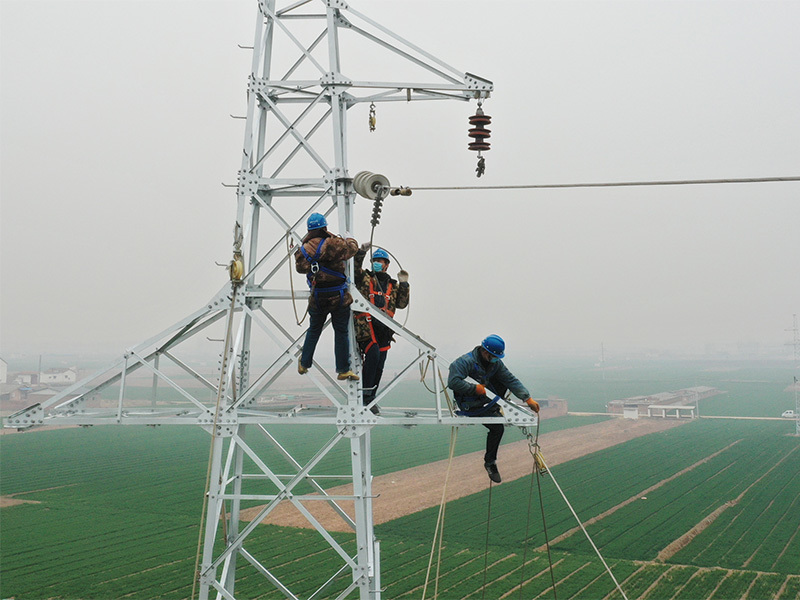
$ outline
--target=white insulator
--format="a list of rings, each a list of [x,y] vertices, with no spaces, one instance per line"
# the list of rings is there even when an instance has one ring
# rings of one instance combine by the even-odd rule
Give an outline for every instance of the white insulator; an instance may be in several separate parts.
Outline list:
[[[354,176],[354,189],[362,197],[373,200],[378,197],[382,189],[390,186],[389,180],[383,175],[365,171],[361,171]]]

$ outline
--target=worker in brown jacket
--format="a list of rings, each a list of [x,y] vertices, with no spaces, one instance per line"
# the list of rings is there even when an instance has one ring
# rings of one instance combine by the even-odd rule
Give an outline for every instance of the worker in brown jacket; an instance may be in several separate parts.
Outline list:
[[[313,213],[307,220],[308,231],[295,255],[297,272],[306,274],[311,293],[308,306],[310,321],[298,367],[299,374],[305,374],[312,365],[315,350],[328,314],[330,314],[334,331],[334,348],[337,376],[338,380],[359,380],[358,376],[350,368],[348,329],[352,299],[345,274],[346,262],[358,252],[358,244],[355,239],[336,236],[328,232],[326,219],[321,213]]]
[[[393,317],[396,310],[406,308],[409,302],[410,292],[408,281],[408,273],[404,270],[399,271],[398,276],[399,282],[391,277],[387,271],[390,261],[388,252],[380,248],[375,249],[372,255],[371,270],[361,268],[370,244],[364,243],[354,258],[355,274],[355,285],[364,298],[388,316]],[[357,313],[354,316],[356,340],[362,353],[363,397],[364,406],[370,404],[376,396],[389,348],[394,339],[392,330],[366,313]],[[376,404],[371,409],[373,413],[380,414]]]

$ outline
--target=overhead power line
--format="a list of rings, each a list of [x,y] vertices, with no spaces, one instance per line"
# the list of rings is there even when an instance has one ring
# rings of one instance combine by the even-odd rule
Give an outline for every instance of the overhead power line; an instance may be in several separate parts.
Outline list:
[[[469,186],[409,186],[415,191],[475,190],[537,189],[580,188],[615,187],[654,186],[718,184],[793,182],[800,181],[800,176],[784,177],[742,178],[714,179],[678,180],[646,181],[618,182],[572,183],[542,184],[504,185]]]

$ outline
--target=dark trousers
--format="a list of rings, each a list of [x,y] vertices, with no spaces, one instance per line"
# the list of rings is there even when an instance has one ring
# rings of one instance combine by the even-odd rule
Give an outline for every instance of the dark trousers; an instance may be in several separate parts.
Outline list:
[[[459,408],[467,413],[472,412],[481,414],[473,414],[467,416],[474,416],[497,417],[501,416],[500,409],[496,404],[484,412],[479,413],[486,402],[486,397],[469,396],[471,397],[457,397],[455,398]],[[498,451],[504,432],[504,424],[483,424],[488,429],[486,447],[486,451],[484,458],[485,463],[495,463]]]
[[[500,424],[483,424],[489,430],[487,434],[486,451],[484,458],[486,464],[495,462],[497,458],[497,454],[504,432],[504,425]]]
[[[373,343],[369,347],[364,353],[364,359],[362,368],[363,396],[364,405],[369,404],[373,400],[377,393],[377,388],[381,380],[388,351],[388,349],[381,351],[377,344]]]
[[[313,361],[313,356],[328,314],[331,314],[332,324],[334,331],[334,346],[336,370],[339,374],[350,370],[349,344],[348,328],[350,313],[349,306],[338,306],[332,310],[319,309],[315,306],[309,305],[308,311],[310,322],[304,343],[300,362],[305,368],[310,368]]]

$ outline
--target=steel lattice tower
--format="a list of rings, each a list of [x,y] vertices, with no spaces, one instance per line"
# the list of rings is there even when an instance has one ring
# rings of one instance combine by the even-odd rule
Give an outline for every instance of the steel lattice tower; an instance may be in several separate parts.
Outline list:
[[[248,105],[241,168],[238,176],[234,252],[244,263],[244,276],[225,283],[221,290],[197,311],[156,336],[128,350],[112,364],[50,399],[8,417],[6,427],[25,428],[46,424],[175,424],[201,426],[211,434],[212,443],[202,557],[198,571],[199,597],[236,598],[236,566],[249,565],[289,598],[299,597],[247,548],[247,539],[281,502],[293,503],[341,558],[341,568],[327,575],[312,597],[317,597],[330,583],[346,578],[347,585],[337,598],[380,599],[380,546],[374,535],[372,515],[371,428],[384,425],[465,425],[465,419],[452,416],[445,399],[439,374],[447,365],[434,346],[373,307],[353,288],[354,310],[370,313],[418,352],[380,391],[375,401],[380,403],[412,368],[422,364],[432,367],[435,402],[427,413],[413,414],[385,410],[378,418],[363,406],[360,382],[339,382],[317,365],[308,373],[325,405],[317,406],[275,404],[266,394],[284,374],[293,372],[305,336],[290,333],[294,323],[285,307],[296,298],[306,299],[309,293],[278,288],[276,275],[288,268],[287,239],[299,243],[305,231],[305,220],[314,211],[336,219],[339,231],[356,231],[353,206],[356,194],[347,159],[347,115],[350,108],[365,103],[485,99],[493,89],[491,82],[451,67],[340,0],[259,1],[251,70],[247,84]],[[344,63],[339,40],[346,34],[407,65],[416,78],[389,82],[357,79]],[[225,342],[216,382],[204,376],[200,368],[180,356],[181,345],[192,337],[224,324]],[[352,495],[328,496],[316,468],[338,444],[350,444]],[[309,439],[316,449],[311,460],[297,460],[266,428],[328,424],[335,432],[329,439]],[[308,504],[326,502],[355,531],[357,552],[350,555],[312,514]],[[504,402],[504,417],[471,418],[468,424],[493,423],[534,426],[537,416]],[[129,400],[125,384],[136,371],[152,375],[152,401],[146,404]],[[281,474],[244,438],[247,430],[273,446],[292,470]],[[241,502],[254,500],[265,503],[256,518],[245,524],[240,518]],[[113,406],[98,399],[102,391],[119,387],[118,399]],[[360,357],[351,334],[351,363],[360,369]],[[354,519],[340,506],[343,501],[354,502]],[[312,493],[296,492],[301,484],[310,486]],[[192,386],[172,375],[177,370]],[[214,551],[218,541],[224,541],[224,550]],[[347,273],[353,278],[352,260]]]
[[[793,337],[792,345],[793,347],[793,366],[796,373],[800,370],[800,328],[798,328],[798,319],[797,314],[793,314],[793,328],[787,331],[792,331]],[[792,385],[795,399],[795,418],[796,428],[795,435],[800,436],[800,394],[798,394],[800,387],[797,376],[795,374]]]

